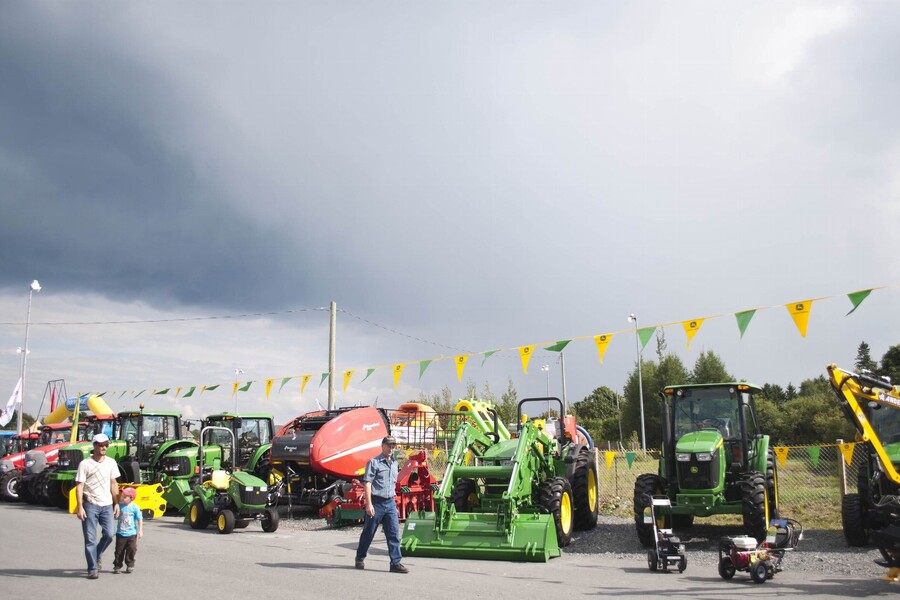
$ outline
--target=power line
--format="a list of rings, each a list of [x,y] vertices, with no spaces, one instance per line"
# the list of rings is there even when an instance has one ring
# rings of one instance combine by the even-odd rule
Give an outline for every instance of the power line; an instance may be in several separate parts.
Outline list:
[[[315,311],[329,311],[327,307],[293,309],[282,311],[278,311],[255,313],[251,313],[232,315],[221,315],[194,317],[187,317],[164,319],[130,320],[116,321],[92,321],[70,322],[31,322],[30,325],[56,326],[63,325],[109,325],[132,324],[141,324],[196,321],[213,320],[225,320],[258,317],[263,316],[272,316],[296,313]],[[24,323],[18,322],[0,322],[0,325],[24,325]]]
[[[431,345],[452,350],[463,353],[471,354],[472,352],[467,350],[442,344],[404,333],[377,323],[354,314],[342,308],[338,308],[337,310],[351,317],[394,334],[403,337]]]

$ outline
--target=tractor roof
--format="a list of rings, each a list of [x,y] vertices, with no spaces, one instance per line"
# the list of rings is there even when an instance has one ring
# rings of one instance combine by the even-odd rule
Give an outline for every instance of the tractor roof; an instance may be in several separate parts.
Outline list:
[[[206,417],[207,420],[214,419],[225,420],[229,418],[254,419],[263,419],[274,420],[273,415],[261,413],[231,413],[226,412],[222,413],[218,413],[212,414]]]
[[[706,389],[728,387],[736,387],[741,388],[754,393],[762,392],[762,388],[756,384],[745,382],[720,382],[718,383],[688,384],[666,386],[665,390],[668,394],[670,389],[673,391],[681,389]]]
[[[143,415],[148,416],[164,416],[166,417],[171,416],[181,418],[181,413],[174,411],[145,410],[144,410],[133,410],[129,411],[124,411],[117,413],[121,417],[127,417]]]

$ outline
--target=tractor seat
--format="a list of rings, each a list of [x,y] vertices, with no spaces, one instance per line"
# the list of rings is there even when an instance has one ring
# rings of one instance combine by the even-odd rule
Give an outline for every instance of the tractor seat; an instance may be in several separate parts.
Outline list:
[[[210,486],[219,490],[227,490],[230,482],[230,476],[226,470],[213,470],[210,481]]]

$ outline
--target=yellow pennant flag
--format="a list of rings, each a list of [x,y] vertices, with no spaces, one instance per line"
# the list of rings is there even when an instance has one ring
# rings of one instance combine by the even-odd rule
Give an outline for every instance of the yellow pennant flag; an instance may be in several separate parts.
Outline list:
[[[789,451],[789,447],[774,447],[774,451],[779,461],[780,466],[784,468],[786,461]]]
[[[852,460],[855,447],[856,443],[844,443],[839,445],[842,454],[848,466],[852,465]]]
[[[239,386],[240,382],[234,382],[233,387],[232,396],[234,397]]]
[[[614,334],[603,334],[594,336],[594,340],[597,347],[598,353],[598,361],[602,364],[603,357],[612,338]]]
[[[265,396],[268,401],[270,394],[270,393],[274,380],[272,379],[267,379],[265,383]]]
[[[528,346],[523,346],[519,348],[519,352],[522,362],[523,371],[526,375],[529,362],[535,346],[533,344]]]
[[[348,370],[343,373],[343,391],[346,391],[347,387],[354,372],[354,370]]]
[[[609,469],[612,465],[617,452],[614,451],[604,451],[607,466]]]
[[[794,321],[802,337],[806,338],[807,325],[811,308],[812,300],[806,300],[808,301],[797,302],[785,305]]]
[[[457,355],[455,359],[458,381],[461,381],[463,372],[468,359],[469,355]]]
[[[400,378],[405,366],[406,365],[402,363],[398,363],[393,366],[393,373],[394,387],[397,388],[399,383]]]
[[[301,395],[302,395],[304,391],[307,384],[311,378],[313,376],[309,375],[303,375],[301,378],[301,386],[300,391]]]
[[[175,394],[175,400],[177,400],[182,390],[182,387],[178,387]]]
[[[687,348],[690,348],[690,346],[692,339],[702,325],[705,319],[693,319],[695,320],[684,321],[682,324],[687,337]]]

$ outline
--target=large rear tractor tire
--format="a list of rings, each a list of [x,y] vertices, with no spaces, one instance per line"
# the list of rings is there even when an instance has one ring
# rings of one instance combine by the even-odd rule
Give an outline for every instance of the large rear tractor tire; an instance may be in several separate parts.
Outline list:
[[[694,520],[694,514],[672,514],[672,528],[675,530],[684,531],[689,529],[693,526]]]
[[[24,476],[20,481],[17,489],[20,500],[29,504],[37,504],[33,491],[33,487],[36,477],[31,476],[26,479]]]
[[[188,518],[190,525],[193,529],[205,529],[209,523],[209,514],[205,509],[202,501],[198,498],[191,503],[188,514]]]
[[[575,529],[580,530],[587,530],[596,528],[599,511],[599,486],[596,466],[591,451],[585,447],[580,450],[576,459],[576,464],[571,481],[575,506]]]
[[[235,516],[232,511],[225,509],[218,513],[216,521],[216,527],[219,534],[229,534],[234,530],[235,522]]]
[[[766,487],[769,517],[771,519],[779,518],[778,478],[776,458],[773,447],[769,447],[767,451],[766,470]]]
[[[539,505],[552,515],[556,530],[558,543],[561,549],[568,546],[571,541],[574,524],[574,508],[571,484],[565,477],[553,477],[543,482],[539,489]]]
[[[744,527],[748,534],[761,542],[765,541],[769,522],[767,495],[765,478],[763,474],[756,472],[751,472],[744,475],[740,483]]]
[[[649,496],[658,495],[663,495],[665,491],[663,480],[660,476],[653,474],[643,474],[638,476],[635,482],[633,503],[635,524],[638,537],[641,544],[646,547],[655,545],[655,532],[653,524],[644,522],[644,510],[649,509],[650,503]],[[658,515],[657,528],[670,528],[670,515]]]
[[[843,532],[847,545],[853,547],[862,547],[868,545],[869,541],[869,531],[867,510],[864,502],[862,498],[859,494],[846,494],[842,500],[842,509],[841,511]]]
[[[21,472],[14,470],[4,475],[0,481],[0,495],[5,500],[11,502],[18,502],[21,500],[18,489],[18,485],[21,478]]]
[[[450,501],[454,506],[457,512],[470,512],[470,507],[478,505],[477,490],[477,486],[475,481],[471,479],[459,479],[455,483],[450,496]]]
[[[278,528],[280,520],[280,516],[276,508],[272,507],[267,507],[265,510],[265,514],[261,522],[261,526],[264,532],[269,532],[267,533],[275,532]]]

